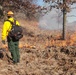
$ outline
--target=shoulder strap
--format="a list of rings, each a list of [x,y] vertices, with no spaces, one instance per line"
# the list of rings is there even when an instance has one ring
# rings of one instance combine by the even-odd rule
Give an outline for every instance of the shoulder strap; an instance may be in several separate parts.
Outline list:
[[[16,20],[14,18],[14,25],[16,25]]]
[[[9,20],[5,20],[8,21],[13,25],[16,25],[16,20],[14,18],[14,22],[13,22]]]

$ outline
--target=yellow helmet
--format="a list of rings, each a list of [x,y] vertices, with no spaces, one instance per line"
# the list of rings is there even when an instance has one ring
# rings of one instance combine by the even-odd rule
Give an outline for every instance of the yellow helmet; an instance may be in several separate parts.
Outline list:
[[[7,15],[13,15],[14,13],[12,11],[8,11]]]

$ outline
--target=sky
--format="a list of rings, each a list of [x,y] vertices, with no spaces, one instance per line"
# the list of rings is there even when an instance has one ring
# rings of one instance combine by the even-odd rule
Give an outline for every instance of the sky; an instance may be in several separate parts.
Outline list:
[[[67,18],[68,22],[71,22],[76,21],[76,4],[75,4],[71,6],[71,8],[75,7],[75,9],[71,9],[71,12],[67,14]]]
[[[76,21],[76,9],[71,9],[71,12],[69,13],[67,13],[67,19],[69,23],[74,22],[72,21]],[[43,0],[38,0],[38,5],[44,6]],[[76,4],[75,4],[71,6],[71,8],[76,7]]]
[[[37,4],[38,3],[39,6],[40,4],[42,7],[43,4],[43,0],[38,0]]]
[[[53,11],[50,11],[42,17],[39,19],[39,26],[44,29],[54,30],[59,29],[61,29],[63,26],[63,17],[62,14],[59,18],[58,16],[63,13],[60,11],[62,10],[55,9],[55,8],[51,10]],[[75,21],[76,21],[76,9],[72,9],[70,13],[67,13],[67,20],[66,24],[68,25]],[[43,0],[38,0],[38,4],[42,6],[44,6]],[[75,4],[71,6],[71,8],[76,7],[76,4]]]

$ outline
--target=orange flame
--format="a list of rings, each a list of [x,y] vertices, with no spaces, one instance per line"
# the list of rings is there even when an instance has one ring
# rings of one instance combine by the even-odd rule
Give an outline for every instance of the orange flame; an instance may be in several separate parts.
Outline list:
[[[58,40],[58,38],[60,38],[60,36],[58,34],[57,36],[56,39],[53,38],[53,39],[47,40],[47,42],[46,42],[46,46],[59,46],[60,48],[61,46],[75,46],[76,45],[76,33],[72,34],[70,37],[67,37],[67,39],[66,40]],[[68,36],[68,35],[67,36]]]

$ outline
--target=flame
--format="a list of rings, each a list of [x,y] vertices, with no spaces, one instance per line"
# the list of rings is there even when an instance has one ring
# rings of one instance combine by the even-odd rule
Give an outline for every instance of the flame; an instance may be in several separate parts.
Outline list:
[[[25,44],[21,43],[19,44],[19,48],[24,48],[22,47],[29,48],[35,48],[35,46],[34,45],[30,45],[26,43]]]
[[[8,46],[6,44],[1,47],[6,48],[8,47]]]
[[[30,45],[26,43],[25,44],[21,43],[19,44],[19,48],[24,48],[22,47],[29,48],[35,48],[35,46],[34,45]],[[8,45],[6,44],[4,45],[3,43],[2,47],[3,49],[8,50]]]
[[[75,33],[71,35],[70,36],[67,34],[67,37],[66,38],[67,38],[66,40],[58,40],[58,38],[62,37],[59,35],[56,36],[56,39],[53,38],[53,39],[47,40],[47,42],[46,42],[46,46],[58,46],[61,47],[61,46],[76,46],[76,33]],[[68,37],[69,36],[69,37]]]
[[[42,43],[40,42],[40,43],[38,43],[37,39],[35,41],[33,41],[33,45],[31,45],[30,43],[25,43],[24,41],[23,42],[20,42],[20,44],[19,44],[19,48],[23,48],[24,47],[24,48],[36,48],[36,46],[39,46],[35,44],[41,44],[41,46],[43,46],[44,48],[49,46],[58,46],[58,47],[62,47],[62,46],[64,47],[64,46],[76,46],[76,33],[73,33],[72,35],[69,35],[67,33],[66,40],[62,40],[60,39],[61,37],[60,34],[57,34],[55,38],[51,37],[51,38],[48,38],[45,40],[45,43],[42,42]],[[8,50],[8,46],[7,45],[2,45],[2,48],[5,48],[6,50]],[[38,37],[35,37],[35,38],[38,38]],[[35,46],[36,45],[36,46]]]
[[[2,44],[2,48],[6,50],[8,50],[8,48],[7,44],[3,45]]]

